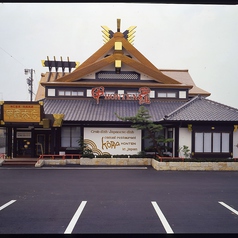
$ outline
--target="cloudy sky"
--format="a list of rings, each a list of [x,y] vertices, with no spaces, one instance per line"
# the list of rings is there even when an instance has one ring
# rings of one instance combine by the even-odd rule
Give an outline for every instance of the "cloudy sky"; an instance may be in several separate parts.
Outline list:
[[[62,55],[64,61],[68,57],[73,61],[78,61],[82,63],[103,45],[102,25],[108,26],[112,31],[116,32],[116,19],[121,18],[121,32],[125,31],[129,26],[137,26],[135,36],[134,46],[159,69],[188,69],[191,76],[197,86],[211,93],[210,99],[238,109],[238,33],[237,29],[238,23],[238,5],[159,4],[135,3],[0,3],[0,100],[11,101],[30,101],[26,80],[28,76],[24,75],[24,69],[35,69],[33,90],[36,94],[42,72],[46,72],[48,68],[42,67],[41,60],[45,60],[48,55],[51,60],[55,56],[58,61]]]

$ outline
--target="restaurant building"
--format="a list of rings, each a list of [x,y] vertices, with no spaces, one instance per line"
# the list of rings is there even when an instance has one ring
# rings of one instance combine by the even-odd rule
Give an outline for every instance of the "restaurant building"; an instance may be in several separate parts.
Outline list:
[[[106,26],[102,26],[103,30],[104,45],[81,64],[68,60],[47,59],[42,61],[43,66],[48,68],[47,72],[41,74],[41,78],[35,100],[31,102],[1,102],[0,125],[6,128],[6,153],[8,157],[37,157],[41,154],[58,154],[62,151],[69,153],[79,153],[79,139],[83,138],[95,155],[118,155],[122,154],[131,155],[145,151],[149,144],[148,140],[143,140],[144,132],[131,127],[130,123],[121,121],[115,114],[122,116],[135,116],[142,104],[148,110],[154,123],[162,124],[164,128],[163,132],[164,138],[173,138],[173,142],[169,143],[167,149],[162,152],[168,156],[181,156],[178,149],[186,144],[193,158],[212,157],[216,158],[221,157],[227,158],[238,157],[238,109],[208,99],[210,93],[196,86],[190,75],[188,70],[164,69],[159,69],[155,66],[137,49],[133,45],[135,30],[134,25],[121,33],[120,19],[117,19],[117,31],[114,32]]]

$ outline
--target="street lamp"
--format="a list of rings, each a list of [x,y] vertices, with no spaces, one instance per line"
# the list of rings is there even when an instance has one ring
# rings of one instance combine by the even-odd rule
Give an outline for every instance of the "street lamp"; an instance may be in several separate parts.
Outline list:
[[[32,101],[33,91],[33,71],[35,70],[31,69],[26,69],[24,70],[25,74],[25,75],[29,75],[27,74],[30,73],[30,77],[28,79],[27,77],[28,90],[29,94],[30,92],[30,101]]]

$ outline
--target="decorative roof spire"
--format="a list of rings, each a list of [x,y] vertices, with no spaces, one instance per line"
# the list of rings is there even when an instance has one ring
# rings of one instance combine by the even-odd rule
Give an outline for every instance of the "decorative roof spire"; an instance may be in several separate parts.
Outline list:
[[[136,26],[132,26],[127,29],[127,30],[123,32],[124,38],[128,40],[131,44],[135,41],[134,40],[133,38],[135,37],[134,32],[135,34],[134,28],[135,30]],[[101,26],[103,29],[102,34],[103,32],[103,39],[104,43],[106,43],[113,37],[114,33],[111,29],[106,26]],[[120,32],[121,20],[122,19],[117,19],[117,32]]]
[[[117,32],[120,32],[121,19],[117,19]]]

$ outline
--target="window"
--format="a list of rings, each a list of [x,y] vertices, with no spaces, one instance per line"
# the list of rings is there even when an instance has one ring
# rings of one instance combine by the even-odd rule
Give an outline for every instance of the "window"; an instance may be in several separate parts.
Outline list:
[[[203,133],[195,133],[195,152],[203,152]]]
[[[174,92],[160,92],[157,94],[158,98],[176,98],[176,93]]]
[[[229,151],[229,133],[222,133],[222,147],[221,148],[223,153],[228,153]]]
[[[106,95],[107,95],[110,94],[108,95],[115,94],[115,90],[107,90],[103,93]]]
[[[220,152],[220,144],[221,142],[220,133],[213,133],[213,152]]]
[[[78,92],[76,91],[72,91],[72,96],[77,96],[78,94]]]
[[[124,90],[118,90],[118,94],[124,94]]]
[[[63,90],[59,90],[58,93],[59,96],[64,96],[64,91]]]
[[[203,137],[204,135],[204,152],[206,152],[210,153],[211,151],[211,138],[212,134],[210,133],[204,133]]]
[[[69,90],[65,91],[65,96],[71,96],[71,91],[67,91]]]
[[[91,93],[92,90],[91,89],[87,89],[87,97],[92,97],[92,91]]]
[[[58,90],[58,96],[84,96],[84,93],[81,89],[80,91],[76,90]]]
[[[195,135],[195,152],[200,153],[229,153],[230,135],[229,133],[225,133],[223,132],[219,133],[207,132],[209,133],[200,132],[196,132]]]
[[[150,91],[150,98],[155,98],[155,91]]]
[[[186,98],[186,91],[179,91],[179,98]]]
[[[62,127],[61,134],[61,146],[64,147],[79,147],[78,141],[80,138],[80,127]]]
[[[48,96],[55,96],[55,89],[48,89]]]
[[[72,91],[72,96],[84,96],[83,91]]]
[[[137,91],[126,91],[127,94],[131,95],[135,94],[133,95],[136,95],[140,93]]]
[[[143,138],[143,144],[144,150],[146,150],[148,152],[156,152],[154,147],[153,145],[153,141],[151,137],[150,136],[148,131],[143,131],[144,135],[143,133],[144,140]],[[157,139],[161,138],[165,138],[166,131],[165,127],[164,129],[156,133],[156,135]],[[164,146],[164,143],[160,142],[160,146]],[[163,151],[164,153],[164,150]]]

